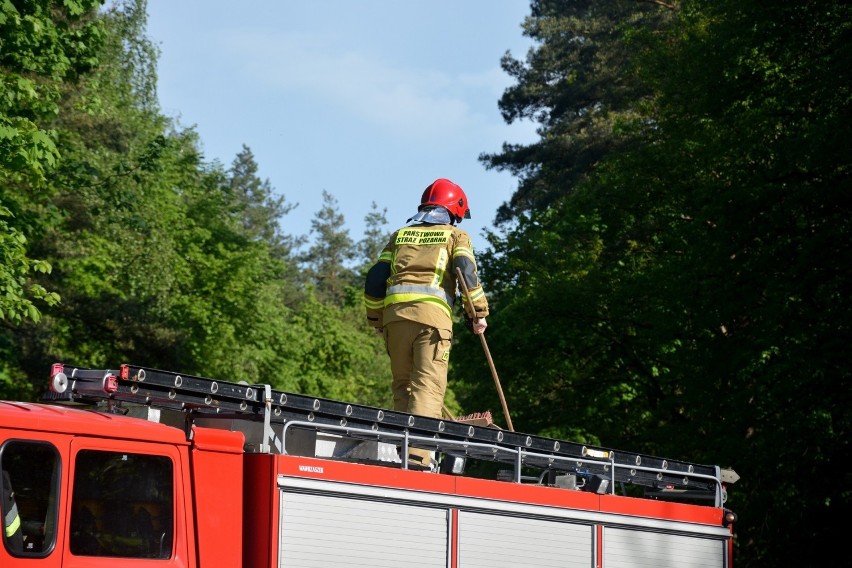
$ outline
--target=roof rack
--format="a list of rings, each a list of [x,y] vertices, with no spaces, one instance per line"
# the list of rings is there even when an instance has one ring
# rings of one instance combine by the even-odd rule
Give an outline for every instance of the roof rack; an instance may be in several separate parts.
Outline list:
[[[512,481],[523,482],[522,470],[532,468],[544,474],[573,476],[583,479],[590,490],[600,493],[614,492],[616,482],[644,487],[648,497],[677,499],[685,495],[692,499],[709,500],[721,508],[726,496],[723,481],[731,481],[728,470],[722,470],[717,466],[702,465],[498,429],[492,426],[480,426],[275,390],[269,385],[249,385],[125,364],[116,369],[90,369],[73,367],[57,363],[52,366],[50,391],[42,399],[52,402],[103,402],[111,412],[121,412],[126,404],[182,412],[188,425],[202,419],[206,424],[218,418],[262,423],[263,441],[259,446],[260,452],[287,454],[285,442],[289,430],[298,429],[335,434],[350,438],[394,443],[403,451],[402,467],[407,467],[408,445],[458,457],[504,463],[512,466]]]

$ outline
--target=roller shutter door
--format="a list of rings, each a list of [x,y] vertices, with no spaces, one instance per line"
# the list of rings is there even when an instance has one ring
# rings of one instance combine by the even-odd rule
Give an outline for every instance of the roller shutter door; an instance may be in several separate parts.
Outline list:
[[[604,567],[612,568],[723,568],[725,564],[725,542],[721,540],[706,538],[605,527],[603,535],[603,551]]]
[[[282,491],[279,548],[279,568],[326,568],[333,567],[396,568],[400,566],[431,568],[445,568],[448,563],[448,511],[444,509],[323,495],[294,493]]]
[[[551,568],[590,568],[593,564],[593,527],[565,522],[476,513],[461,511],[459,515],[459,568],[517,568],[522,567]]]

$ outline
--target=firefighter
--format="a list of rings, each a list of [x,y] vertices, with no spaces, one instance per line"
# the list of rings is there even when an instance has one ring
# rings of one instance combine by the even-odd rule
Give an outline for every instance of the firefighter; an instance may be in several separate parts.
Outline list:
[[[364,292],[368,324],[384,337],[391,364],[393,404],[394,410],[440,419],[447,385],[447,371],[452,339],[452,311],[457,289],[456,267],[462,271],[472,302],[464,301],[465,316],[469,328],[476,334],[482,334],[487,326],[488,304],[478,277],[475,259],[469,235],[454,225],[471,216],[468,201],[463,189],[450,180],[441,178],[429,185],[423,193],[417,213],[409,219],[407,225],[393,233],[378,260],[367,273]],[[429,451],[413,448],[408,453],[411,465],[432,469],[433,465]]]

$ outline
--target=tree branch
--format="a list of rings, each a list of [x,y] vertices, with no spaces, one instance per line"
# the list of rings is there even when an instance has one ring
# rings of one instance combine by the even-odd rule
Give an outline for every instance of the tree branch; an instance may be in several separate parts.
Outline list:
[[[666,8],[673,11],[676,7],[674,3],[669,3],[662,0],[637,0],[643,2],[654,4]]]

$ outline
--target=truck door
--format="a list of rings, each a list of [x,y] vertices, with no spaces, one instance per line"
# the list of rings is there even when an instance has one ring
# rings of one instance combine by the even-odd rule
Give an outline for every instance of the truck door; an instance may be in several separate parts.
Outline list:
[[[2,533],[2,545],[0,549],[0,566],[7,568],[37,567],[42,568],[58,568],[61,564],[61,555],[56,550],[61,499],[61,466],[60,453],[56,446],[47,441],[21,438],[11,438],[0,443],[0,529]]]
[[[77,438],[72,441],[70,463],[70,504],[65,521],[66,530],[63,541],[63,568],[114,568],[187,566],[187,522],[183,512],[192,509],[185,507],[180,482],[181,477],[180,454],[175,446],[117,440]]]

